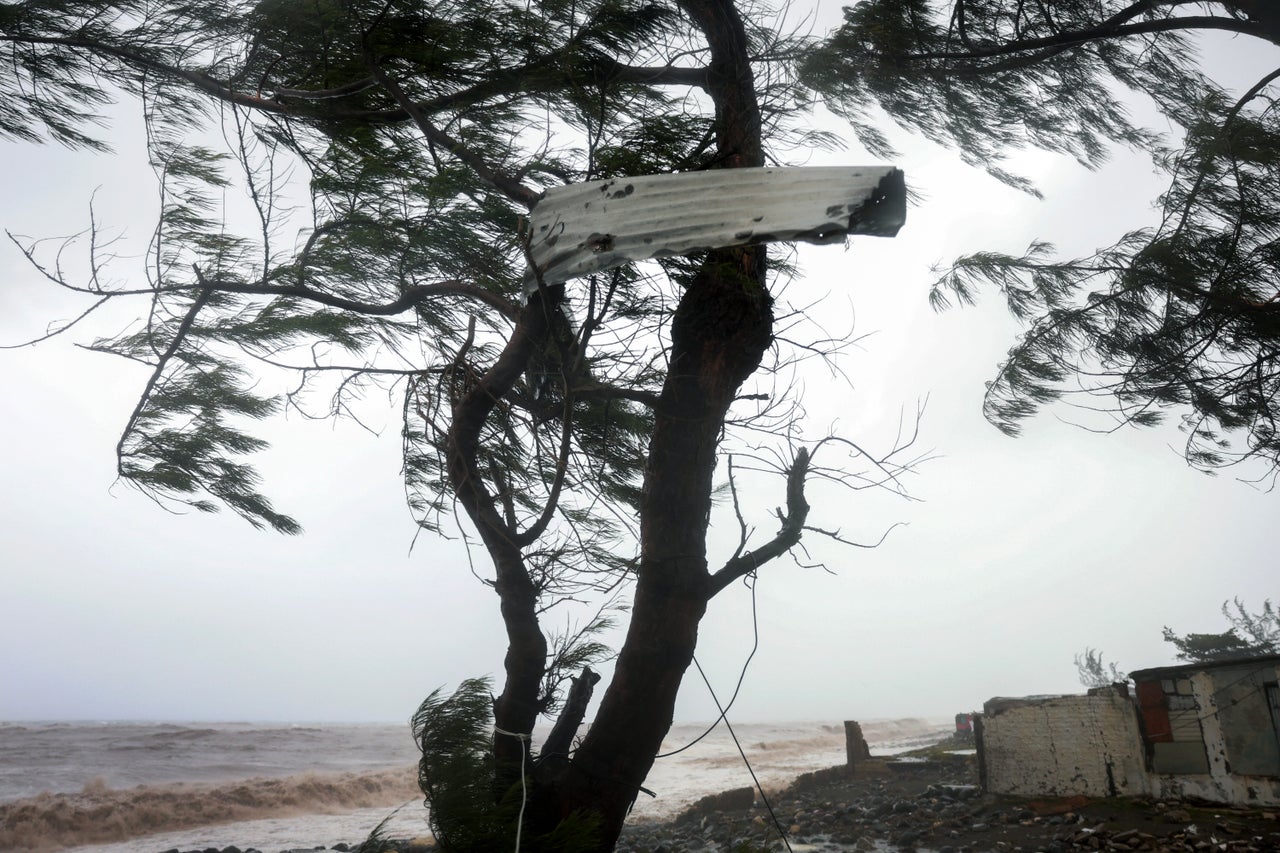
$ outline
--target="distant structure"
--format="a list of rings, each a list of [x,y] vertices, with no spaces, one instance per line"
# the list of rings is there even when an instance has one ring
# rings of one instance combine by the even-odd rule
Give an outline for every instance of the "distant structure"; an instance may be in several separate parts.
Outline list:
[[[846,740],[846,764],[851,770],[855,770],[859,764],[864,764],[871,757],[869,746],[864,736],[859,723],[855,721],[844,721]]]
[[[990,699],[976,725],[982,788],[993,793],[1031,796],[1080,794],[1095,797],[1142,795],[1160,798],[1196,798],[1225,804],[1280,805],[1280,655],[1266,655],[1234,660],[1147,669],[1130,673],[1135,686],[1131,696],[1127,683],[1092,689],[1085,695]]]

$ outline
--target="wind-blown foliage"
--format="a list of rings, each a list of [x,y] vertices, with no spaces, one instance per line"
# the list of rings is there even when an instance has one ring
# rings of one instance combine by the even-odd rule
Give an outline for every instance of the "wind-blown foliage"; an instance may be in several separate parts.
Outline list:
[[[910,0],[872,0],[847,10],[842,30],[805,60],[801,75],[850,118],[868,143],[885,145],[878,129],[865,127],[875,103],[900,124],[959,150],[967,160],[1024,189],[1035,189],[1001,166],[1006,151],[1026,146],[1069,154],[1090,167],[1101,163],[1113,142],[1153,152],[1156,165],[1169,176],[1170,187],[1158,200],[1160,225],[1126,235],[1087,258],[1057,260],[1049,243],[1034,242],[1022,256],[989,251],[962,257],[940,275],[932,294],[936,305],[972,301],[979,286],[995,285],[1028,329],[990,384],[984,407],[989,420],[1013,435],[1038,407],[1070,393],[1110,396],[1120,421],[1152,426],[1170,412],[1181,412],[1188,463],[1209,471],[1256,459],[1266,480],[1280,473],[1280,442],[1275,425],[1280,412],[1280,325],[1278,224],[1280,220],[1280,131],[1273,98],[1278,69],[1235,98],[1199,72],[1191,36],[1198,30],[1224,30],[1280,44],[1280,21],[1266,3],[1076,2],[1029,4],[990,0],[962,0],[946,5]],[[1181,137],[1163,141],[1131,121],[1122,99],[1127,91],[1148,96]]]
[[[415,722],[435,830],[449,849],[486,850],[520,832],[529,845],[563,850],[584,826],[596,833],[593,850],[610,847],[669,726],[676,694],[709,599],[796,547],[805,531],[849,541],[806,522],[805,478],[898,492],[912,436],[878,460],[828,435],[820,466],[805,444],[785,382],[765,376],[762,392],[740,391],[749,377],[811,349],[779,295],[790,268],[758,245],[622,267],[552,288],[526,274],[524,219],[547,188],[614,176],[765,165],[832,139],[808,126],[812,101],[797,83],[794,65],[811,40],[777,32],[768,7],[725,0],[593,0],[481,3],[452,0],[286,0],[94,3],[22,0],[0,6],[0,137],[101,149],[110,137],[93,112],[115,97],[141,103],[161,207],[143,269],[122,280],[96,221],[89,229],[91,267],[79,278],[39,239],[13,238],[45,277],[91,301],[83,315],[44,338],[91,323],[101,305],[137,301],[137,322],[91,347],[145,365],[150,373],[117,447],[119,477],[154,497],[210,511],[227,506],[254,524],[294,534],[299,523],[267,500],[252,462],[265,443],[257,422],[281,412],[361,419],[369,396],[388,394],[398,405],[408,502],[423,530],[460,533],[489,557],[472,571],[496,592],[507,640],[503,687],[493,698],[483,682],[467,682],[448,700],[434,693]],[[751,453],[787,485],[777,534],[758,544],[744,521],[736,553],[718,568],[709,564],[706,540],[718,453]],[[614,660],[614,676],[590,730],[575,741],[598,677],[589,666],[612,655],[598,635],[612,625],[608,614],[554,636],[544,628],[557,604],[614,599],[633,585],[628,640]],[[560,713],[540,756],[530,738],[540,714]],[[843,451],[852,469],[827,461]],[[775,311],[788,328],[774,338]]]
[[[499,847],[498,832],[507,828],[496,813],[504,805],[509,807],[508,796],[495,803],[486,783],[485,765],[493,732],[489,681],[484,679],[465,680],[449,697],[442,696],[439,690],[433,691],[422,704],[411,720],[413,737],[421,752],[418,773],[419,785],[430,807],[430,820],[433,833],[444,849],[463,851],[493,850]]]
[[[152,384],[122,437],[120,475],[149,491],[214,511],[217,499],[254,523],[297,533],[297,522],[271,508],[244,456],[264,447],[243,424],[304,401],[306,390],[339,375],[331,411],[341,414],[364,390],[388,380],[405,386],[404,433],[410,502],[427,528],[436,529],[452,505],[441,453],[450,399],[464,393],[517,312],[524,265],[517,224],[520,208],[490,187],[497,172],[474,164],[520,162],[520,176],[548,183],[594,177],[593,152],[609,148],[612,172],[633,171],[658,153],[638,146],[646,133],[672,133],[670,117],[646,124],[669,100],[638,82],[609,81],[640,47],[671,39],[675,15],[652,3],[541,4],[541,8],[493,10],[467,3],[329,3],[306,8],[288,2],[184,4],[179,11],[138,3],[98,7],[28,1],[0,9],[0,29],[13,51],[15,73],[0,78],[15,94],[0,117],[0,134],[96,146],[82,109],[110,93],[86,82],[95,70],[145,98],[151,156],[162,184],[164,207],[152,248],[149,318],[143,326],[93,346],[155,366]],[[654,390],[662,375],[598,353],[588,363],[565,365],[593,381],[575,404],[567,471],[555,463],[563,432],[563,400],[536,398],[531,387],[496,411],[480,442],[482,470],[500,471],[510,517],[538,517],[552,488],[585,493],[583,505],[634,505],[651,416],[604,383],[622,379],[636,389]],[[590,283],[587,304],[577,305],[582,340],[568,343],[587,353],[586,329],[616,315],[629,318],[617,334],[628,340],[655,315],[635,273]],[[572,549],[576,565],[599,557],[616,576],[617,517],[576,510],[567,500],[559,511],[575,515],[575,534],[545,551],[548,573]],[[591,148],[523,150],[539,134],[531,114],[551,108],[597,141]],[[261,234],[230,235],[219,202],[237,165],[261,224]],[[246,357],[299,370],[302,381],[293,394],[265,396],[253,390],[257,378],[234,361]],[[233,156],[188,140],[193,117],[233,125],[240,136]],[[284,235],[294,222],[279,201],[302,184],[313,222],[296,245]],[[195,99],[202,91],[222,96],[219,117]],[[605,134],[599,116],[627,122]]]
[[[1176,646],[1178,659],[1189,662],[1209,662],[1269,654],[1280,654],[1280,616],[1270,600],[1266,600],[1258,614],[1251,613],[1237,597],[1231,602],[1223,602],[1221,612],[1231,627],[1222,633],[1197,633],[1177,634],[1167,627],[1163,629],[1164,640]]]
[[[1261,609],[1256,613],[1251,613],[1237,597],[1231,602],[1224,602],[1222,612],[1234,631],[1258,648],[1270,653],[1280,654],[1280,612],[1270,599],[1265,600]]]
[[[1222,604],[1221,612],[1231,627],[1221,633],[1195,633],[1178,634],[1166,626],[1162,630],[1162,639],[1175,647],[1177,660],[1190,663],[1209,663],[1265,655],[1280,654],[1280,614],[1269,599],[1264,601],[1262,609],[1256,613],[1251,613],[1238,597]],[[1075,663],[1081,683],[1090,688],[1126,681],[1127,676],[1115,663],[1105,661],[1100,651],[1087,647],[1084,652],[1075,656]]]
[[[489,679],[467,679],[447,698],[437,689],[426,698],[411,719],[412,734],[421,754],[418,770],[419,785],[426,798],[433,835],[444,850],[486,853],[514,845],[512,833],[533,784],[533,763],[522,769],[522,779],[495,797],[488,786],[491,738],[519,736],[493,727]],[[550,835],[521,835],[519,849],[529,851],[575,851],[592,849],[597,843],[598,827],[585,815],[559,823]]]
[[[1207,663],[1246,658],[1265,653],[1266,650],[1256,647],[1240,636],[1232,629],[1219,633],[1203,633],[1191,632],[1180,635],[1165,627],[1162,634],[1165,641],[1173,645],[1177,650],[1176,656],[1178,660],[1191,663]]]
[[[743,384],[810,349],[781,296],[788,268],[763,246],[740,246],[609,271],[556,287],[526,276],[524,219],[547,188],[611,176],[761,166],[833,140],[810,125],[819,101],[846,117],[869,149],[888,152],[875,107],[1018,187],[1034,189],[1002,165],[1005,151],[1029,144],[1097,165],[1113,143],[1150,149],[1170,176],[1163,221],[1083,260],[1055,261],[1046,242],[1021,255],[974,254],[943,274],[934,298],[970,300],[978,283],[994,281],[1030,328],[989,391],[987,414],[1007,429],[1079,378],[1087,390],[1115,395],[1122,418],[1148,424],[1169,406],[1189,411],[1189,459],[1207,469],[1249,457],[1280,467],[1275,425],[1276,134],[1271,75],[1236,99],[1198,73],[1188,32],[1215,27],[1277,42],[1280,25],[1263,3],[960,1],[944,9],[919,0],[869,0],[850,9],[838,31],[820,38],[778,32],[776,9],[735,0],[592,0],[480,3],[449,0],[258,0],[254,2],[21,0],[0,5],[0,137],[101,149],[108,138],[95,112],[117,95],[141,104],[162,207],[143,270],[119,285],[96,223],[89,230],[92,267],[77,279],[37,240],[16,240],[45,276],[92,303],[79,318],[43,337],[74,329],[105,304],[137,300],[136,323],[92,347],[146,365],[150,374],[118,445],[118,474],[156,498],[236,511],[252,523],[294,533],[299,525],[264,496],[251,457],[265,445],[255,422],[282,411],[359,419],[363,397],[386,393],[398,402],[408,503],[426,531],[459,530],[489,558],[472,570],[496,592],[508,643],[501,693],[468,681],[452,699],[431,698],[417,721],[439,835],[453,849],[478,849],[515,831],[546,842],[582,824],[600,828],[594,848],[611,846],[664,738],[708,602],[815,534],[850,541],[809,521],[808,479],[899,491],[913,435],[876,460],[835,435],[807,444],[777,370],[754,389]],[[715,567],[706,548],[718,460],[737,450],[780,476],[786,497],[774,535],[758,543],[729,487],[741,536],[734,554]],[[629,629],[592,727],[575,743],[597,675],[586,666],[607,654],[594,635],[604,621],[549,639],[546,612],[562,602],[607,598],[633,584]],[[1122,90],[1144,92],[1186,137],[1165,143],[1126,115]],[[539,715],[561,708],[553,745],[537,762],[530,738]]]
[[[1115,683],[1124,683],[1127,679],[1127,674],[1120,670],[1116,662],[1106,661],[1099,650],[1088,647],[1082,652],[1076,655],[1074,661],[1080,683],[1087,688],[1103,688]]]

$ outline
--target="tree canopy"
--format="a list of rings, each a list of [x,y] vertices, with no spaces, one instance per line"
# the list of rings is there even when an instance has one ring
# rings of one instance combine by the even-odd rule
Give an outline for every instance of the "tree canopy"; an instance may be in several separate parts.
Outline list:
[[[1224,602],[1220,611],[1231,627],[1222,633],[1188,633],[1180,636],[1166,626],[1163,631],[1164,640],[1174,645],[1179,660],[1192,663],[1205,663],[1266,654],[1280,654],[1280,617],[1270,600],[1264,601],[1262,610],[1252,614],[1237,597],[1231,602]]]
[[[874,104],[903,126],[959,150],[965,159],[1009,183],[1035,193],[1034,187],[1004,166],[1009,152],[1026,146],[1068,154],[1089,167],[1101,164],[1114,143],[1151,152],[1155,167],[1167,175],[1169,187],[1157,201],[1158,224],[1123,235],[1086,258],[1058,258],[1050,242],[1034,241],[1024,253],[980,252],[960,258],[941,272],[932,293],[936,305],[973,301],[979,288],[993,285],[1028,328],[989,385],[984,407],[989,420],[1013,435],[1039,407],[1068,395],[1111,410],[1117,424],[1153,425],[1175,414],[1186,432],[1186,461],[1208,472],[1246,463],[1241,476],[1272,482],[1280,464],[1276,430],[1280,255],[1277,251],[1279,130],[1273,94],[1280,67],[1235,96],[1200,71],[1194,36],[1214,30],[1280,45],[1280,20],[1270,3],[1167,1],[1038,3],[967,0],[942,5],[921,0],[871,0],[846,8],[844,26],[804,58],[800,75],[851,121],[863,143],[885,151],[889,141],[875,122]],[[1174,130],[1161,135],[1134,122],[1127,99],[1147,99]]]
[[[154,496],[211,511],[225,505],[253,524],[297,534],[299,524],[268,500],[250,460],[265,445],[253,423],[289,408],[341,418],[371,391],[392,393],[400,412],[408,502],[426,531],[460,530],[488,556],[477,575],[497,593],[508,643],[501,693],[486,703],[487,683],[469,680],[451,699],[433,693],[413,722],[424,747],[423,789],[439,798],[436,825],[454,849],[482,849],[515,819],[530,849],[558,849],[569,828],[610,848],[660,745],[709,600],[814,535],[842,536],[811,521],[805,483],[821,478],[853,489],[900,488],[898,476],[918,459],[909,429],[895,446],[871,455],[847,436],[805,437],[778,364],[844,345],[783,332],[806,319],[781,299],[789,269],[782,253],[749,243],[610,270],[526,293],[527,216],[549,188],[604,178],[782,164],[839,139],[812,126],[819,103],[842,115],[868,150],[890,153],[881,115],[945,144],[1015,187],[1034,189],[1003,165],[1006,151],[1029,145],[1097,165],[1114,144],[1148,148],[1169,177],[1159,226],[1125,235],[1087,259],[1058,261],[1041,241],[1019,256],[980,252],[942,272],[933,297],[970,301],[979,282],[992,282],[1029,327],[988,391],[987,414],[1006,430],[1069,386],[1112,396],[1121,419],[1145,425],[1171,409],[1186,416],[1189,461],[1207,469],[1256,458],[1270,474],[1280,469],[1275,431],[1277,140],[1270,74],[1236,98],[1199,72],[1188,40],[1196,29],[1219,29],[1276,42],[1276,18],[1262,3],[1038,3],[869,0],[848,9],[833,34],[787,33],[765,3],[724,0],[598,0],[474,3],[445,0],[262,0],[247,3],[25,0],[0,6],[0,136],[103,149],[111,139],[97,113],[114,97],[140,103],[163,204],[143,270],[119,284],[96,222],[87,235],[94,260],[82,279],[67,272],[55,246],[19,241],[28,258],[52,283],[85,295],[85,313],[43,338],[87,328],[102,305],[136,300],[138,322],[89,346],[148,366],[150,375],[117,445],[119,476]],[[544,624],[555,603],[611,596],[633,586],[627,634],[591,729],[575,743],[604,649],[594,638],[609,614],[557,637]],[[735,449],[780,479],[776,530],[762,539],[743,522],[730,457]],[[735,553],[711,566],[705,540],[719,471],[742,532]],[[1162,137],[1128,118],[1124,88],[1148,96],[1178,131]],[[540,755],[529,736],[539,715],[561,713]],[[228,216],[230,194],[241,195],[249,219]],[[292,374],[286,391],[262,378]]]
[[[1262,608],[1256,613],[1251,613],[1238,597],[1222,604],[1221,613],[1230,626],[1226,631],[1215,633],[1192,633],[1178,634],[1166,626],[1162,632],[1163,640],[1174,646],[1177,660],[1188,663],[1211,663],[1271,654],[1280,654],[1280,614],[1269,599],[1264,601]],[[1082,653],[1075,655],[1075,660],[1080,682],[1089,689],[1127,680],[1128,676],[1113,662],[1106,661],[1101,652],[1087,647]]]

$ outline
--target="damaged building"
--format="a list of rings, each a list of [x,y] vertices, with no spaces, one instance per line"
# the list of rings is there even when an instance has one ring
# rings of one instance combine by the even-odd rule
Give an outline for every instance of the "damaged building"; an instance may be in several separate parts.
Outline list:
[[[980,775],[983,787],[990,792],[1026,796],[1149,796],[1159,798],[1196,798],[1214,802],[1280,806],[1280,654],[1243,659],[1146,669],[1131,673],[1133,689],[1124,684],[1090,690],[1087,695],[998,698],[987,701],[977,727]]]

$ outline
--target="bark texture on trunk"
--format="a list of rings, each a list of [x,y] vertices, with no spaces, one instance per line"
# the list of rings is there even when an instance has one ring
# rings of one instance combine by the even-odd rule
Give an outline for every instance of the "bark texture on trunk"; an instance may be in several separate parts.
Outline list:
[[[562,818],[576,810],[591,811],[602,820],[600,850],[612,849],[631,806],[670,727],[678,688],[695,651],[698,627],[711,591],[705,546],[717,449],[727,411],[742,384],[758,367],[772,339],[772,303],[765,286],[766,251],[761,246],[710,252],[680,301],[672,321],[670,365],[656,413],[640,507],[641,553],[630,625],[610,683],[594,721],[551,797]],[[762,166],[761,124],[743,24],[731,0],[687,0],[679,5],[704,34],[710,48],[709,91],[716,104],[718,161],[728,167]]]
[[[670,727],[678,688],[695,651],[698,627],[711,592],[705,545],[717,446],[726,412],[742,382],[756,369],[771,339],[772,318],[769,298],[763,286],[763,247],[712,254],[682,300],[674,318],[671,364],[650,448],[641,508],[642,550],[630,625],[610,683],[593,724],[574,757],[560,793],[563,813],[586,807],[604,819],[603,849],[611,849],[628,811]]]

